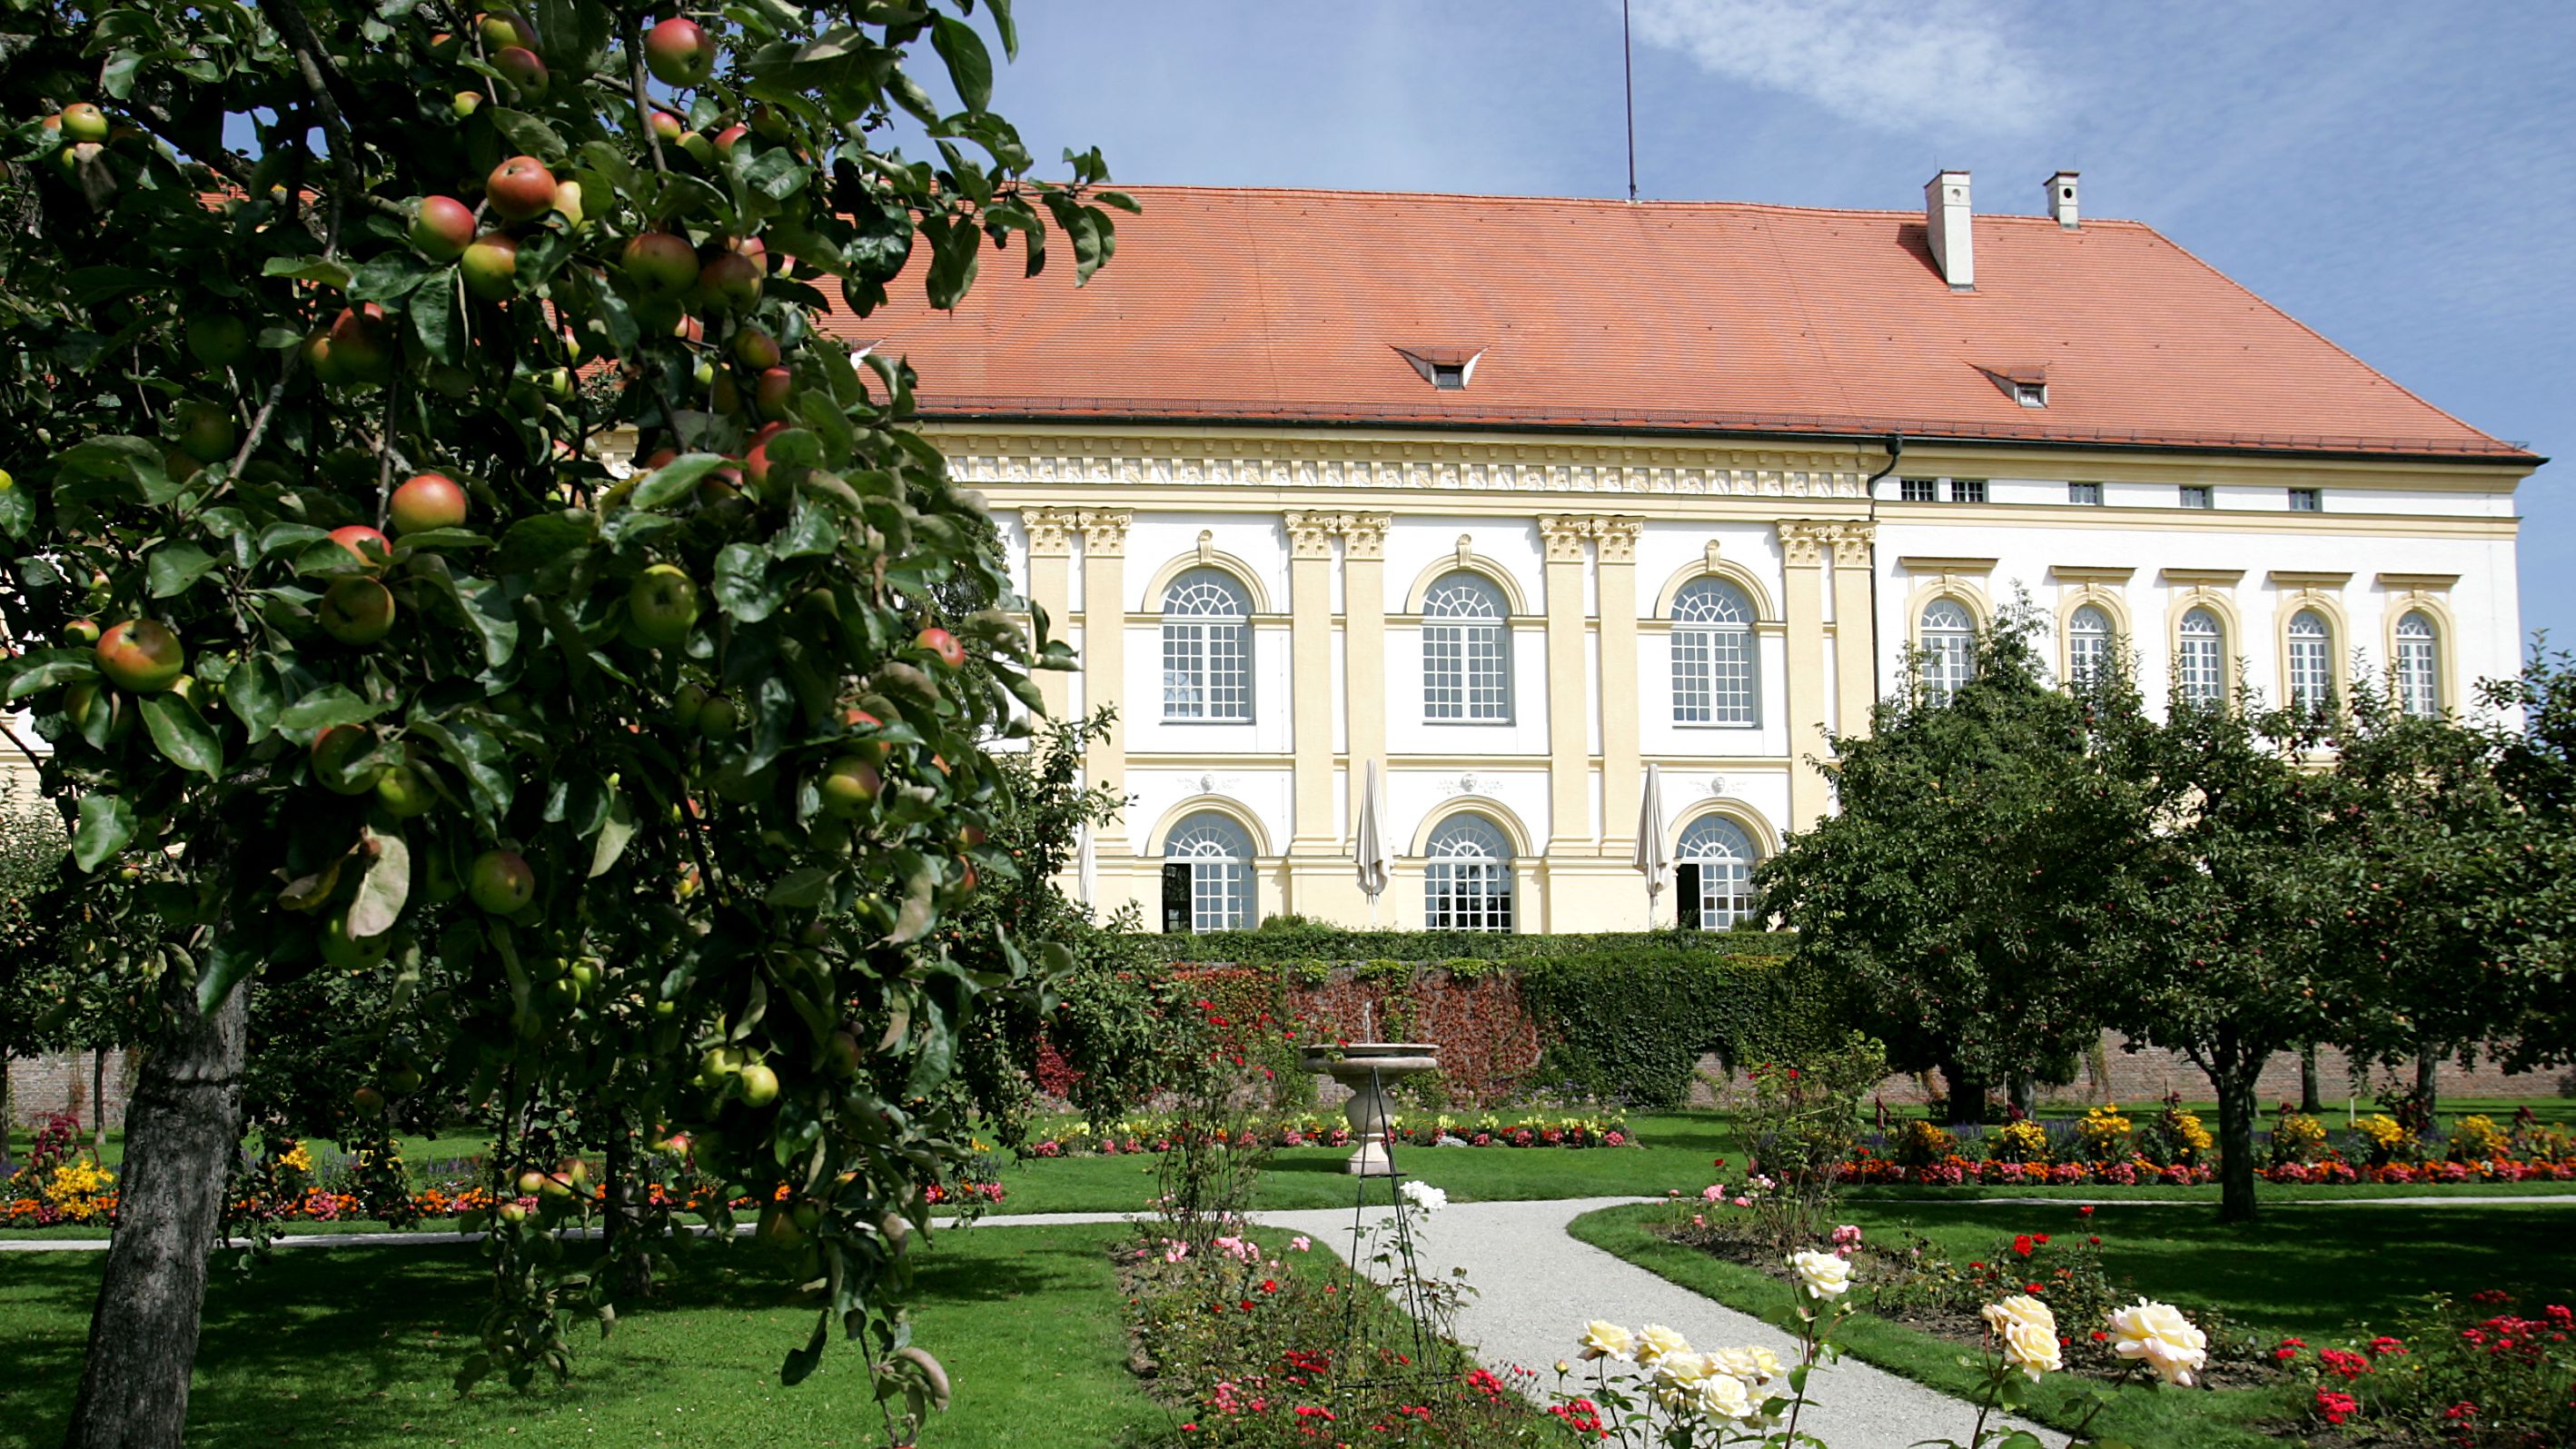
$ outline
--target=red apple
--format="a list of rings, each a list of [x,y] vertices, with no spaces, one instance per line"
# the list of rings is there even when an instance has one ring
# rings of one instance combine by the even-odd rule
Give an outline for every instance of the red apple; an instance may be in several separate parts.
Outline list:
[[[371,574],[380,571],[390,559],[391,543],[380,531],[366,525],[348,525],[331,531],[331,538],[349,552],[359,563],[364,571]]]
[[[189,400],[173,412],[181,447],[194,460],[209,463],[229,458],[238,442],[238,428],[230,412],[215,404],[201,400]]]
[[[665,232],[645,232],[628,240],[621,255],[621,266],[628,278],[647,295],[673,295],[687,291],[699,281],[702,267],[694,249],[682,238]]]
[[[333,726],[317,735],[309,751],[314,778],[333,793],[355,796],[373,791],[385,770],[380,763],[365,762],[376,746],[374,734],[368,727],[353,724]]]
[[[328,358],[343,381],[381,384],[390,380],[394,373],[396,342],[380,305],[370,302],[354,308],[345,308],[333,319],[328,332]]]
[[[675,565],[664,563],[650,566],[638,575],[630,587],[627,611],[638,633],[653,645],[667,647],[683,641],[700,614],[699,588],[685,571]]]
[[[100,637],[93,650],[96,667],[110,682],[134,694],[150,694],[169,690],[185,670],[185,651],[178,637],[166,626],[154,620],[131,620],[109,627]]]
[[[645,59],[652,74],[667,85],[691,87],[703,84],[712,73],[717,56],[715,43],[698,23],[685,17],[673,17],[659,22],[648,31],[644,40]]]
[[[541,58],[532,50],[517,45],[501,48],[491,56],[491,64],[516,91],[522,100],[540,99],[546,94],[550,79],[548,70]]]
[[[699,299],[706,305],[746,311],[758,302],[762,289],[763,275],[759,264],[737,252],[721,251],[704,262],[697,285]]]
[[[518,246],[516,241],[505,233],[494,231],[478,236],[463,252],[460,267],[467,289],[475,296],[491,302],[506,299],[514,293]]]
[[[443,474],[426,472],[415,475],[396,488],[390,499],[389,515],[397,533],[405,534],[440,528],[460,527],[465,523],[468,513],[468,499],[463,489]]]
[[[756,102],[750,110],[750,123],[754,133],[767,140],[781,143],[789,138],[790,132],[785,113],[765,102]]]
[[[649,123],[656,138],[665,145],[677,143],[687,129],[680,119],[668,112],[657,109],[652,112]]]
[[[85,102],[77,102],[62,108],[60,129],[63,136],[69,141],[103,143],[109,139],[110,123],[96,104]]]
[[[524,907],[534,898],[535,886],[533,871],[521,855],[514,851],[490,850],[477,857],[470,870],[468,889],[469,896],[477,906],[489,913],[507,915]]]
[[[444,263],[458,259],[475,236],[472,210],[451,196],[435,195],[421,198],[416,205],[408,233],[409,242],[423,256],[433,262]]]
[[[473,90],[460,90],[453,94],[451,102],[451,112],[460,119],[469,117],[478,111],[486,99],[481,91]]]
[[[341,643],[362,647],[379,643],[391,629],[396,611],[394,598],[384,584],[370,577],[341,577],[328,588],[316,612],[323,630]]]
[[[748,128],[740,124],[735,124],[727,127],[717,133],[713,139],[714,150],[719,154],[729,153],[737,141],[749,133]]]
[[[737,330],[732,340],[732,351],[737,361],[757,372],[779,367],[783,359],[779,344],[770,334],[758,326],[746,324]]]
[[[791,416],[793,396],[793,376],[790,370],[783,367],[771,367],[760,372],[754,384],[754,401],[760,415],[767,420],[782,420]]]
[[[917,646],[932,653],[941,664],[950,669],[960,668],[966,660],[966,653],[961,643],[946,629],[931,625],[921,630],[914,641]]]
[[[509,221],[526,223],[543,215],[554,206],[557,180],[542,162],[532,156],[520,155],[503,160],[491,173],[485,184],[491,208]]]
[[[755,434],[743,460],[743,471],[754,488],[766,493],[769,482],[769,460],[766,453],[766,443],[786,426],[783,422],[773,422],[766,425]]]
[[[352,1104],[360,1114],[369,1117],[381,1116],[385,1106],[385,1099],[381,1091],[371,1086],[361,1086],[352,1093]]]
[[[429,36],[428,47],[431,58],[445,62],[452,62],[460,58],[462,53],[462,38],[453,32],[439,31]]]

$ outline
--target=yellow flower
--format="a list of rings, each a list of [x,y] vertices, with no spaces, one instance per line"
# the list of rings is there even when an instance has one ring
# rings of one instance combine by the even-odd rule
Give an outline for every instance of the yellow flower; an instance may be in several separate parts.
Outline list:
[[[1832,1253],[1809,1250],[1790,1255],[1789,1262],[1809,1297],[1821,1300],[1838,1298],[1850,1287],[1850,1266],[1848,1261]]]
[[[1758,1408],[1743,1381],[1731,1375],[1720,1373],[1707,1376],[1698,1382],[1695,1394],[1696,1407],[1704,1417],[1713,1421],[1746,1421],[1754,1416]]]
[[[1719,1350],[1709,1355],[1712,1371],[1726,1374],[1750,1383],[1766,1381],[1779,1375],[1782,1368],[1778,1356],[1767,1347],[1749,1346]]]
[[[1708,1377],[1711,1371],[1709,1360],[1703,1355],[1687,1352],[1675,1352],[1662,1355],[1654,1363],[1654,1373],[1657,1394],[1665,1403],[1677,1406],[1688,1401],[1695,1387]]]
[[[2062,1368],[2061,1346],[2053,1313],[2044,1303],[2026,1296],[2015,1295],[1981,1309],[1981,1315],[1998,1339],[2006,1360],[2036,1382],[2044,1373]]]
[[[1636,1351],[1636,1336],[1623,1326],[1606,1321],[1593,1321],[1587,1325],[1581,1341],[1583,1351],[1581,1357],[1588,1361],[1608,1357],[1620,1362],[1632,1362]]]
[[[1641,1365],[1652,1366],[1667,1355],[1686,1355],[1691,1352],[1690,1345],[1682,1334],[1664,1325],[1648,1324],[1639,1331],[1636,1337],[1636,1360]]]
[[[2119,1357],[2143,1362],[2165,1380],[2180,1387],[2190,1387],[2206,1362],[2206,1336],[2174,1306],[2141,1298],[2136,1304],[2107,1313],[2107,1325],[2114,1338],[2114,1351]]]

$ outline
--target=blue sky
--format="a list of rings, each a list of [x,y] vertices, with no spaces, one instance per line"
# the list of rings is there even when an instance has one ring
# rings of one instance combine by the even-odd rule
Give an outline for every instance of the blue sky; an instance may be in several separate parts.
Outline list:
[[[1633,0],[1640,195],[1860,207],[1914,207],[1936,167],[1971,168],[1980,211],[2037,212],[2042,179],[2061,166],[2082,170],[2086,214],[2145,220],[2393,378],[2479,428],[2560,458],[2576,454],[2576,86],[2576,9],[2557,3],[2411,6],[2377,3],[2099,6],[1983,0]],[[1099,144],[1120,181],[1612,196],[1626,191],[1617,0],[1308,0],[1291,5],[1200,0],[1041,0],[1017,6],[1024,51],[996,86],[996,101],[1039,154]],[[2576,502],[2567,495],[2576,460],[2544,468],[2521,487],[2523,624],[2576,647]]]

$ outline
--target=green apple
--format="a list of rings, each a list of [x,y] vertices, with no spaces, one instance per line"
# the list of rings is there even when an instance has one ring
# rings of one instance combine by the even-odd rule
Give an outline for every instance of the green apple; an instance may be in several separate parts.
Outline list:
[[[855,753],[841,755],[833,760],[817,786],[824,809],[834,816],[847,819],[863,814],[877,799],[883,788],[882,776],[876,765]]]
[[[227,367],[249,353],[251,341],[246,324],[237,316],[224,313],[206,313],[191,318],[186,327],[186,346],[199,362],[211,368]]]
[[[385,959],[392,945],[391,933],[362,938],[348,936],[346,913],[336,913],[325,922],[320,939],[320,951],[326,963],[337,968],[354,971],[373,965]]]
[[[514,851],[496,849],[483,852],[472,864],[469,875],[468,894],[475,904],[488,913],[506,915],[522,909],[533,900],[536,884],[532,869],[521,855]]]
[[[628,240],[621,252],[619,265],[629,279],[649,297],[674,297],[695,287],[702,269],[695,250],[685,239],[667,232],[644,232]]]
[[[370,759],[377,743],[373,731],[364,725],[342,724],[323,730],[314,740],[309,754],[314,778],[334,793],[353,796],[373,791],[385,768]]]
[[[105,142],[110,136],[110,124],[101,109],[93,103],[77,102],[62,108],[60,131],[66,140],[76,142]]]
[[[711,742],[721,743],[731,738],[739,728],[740,720],[739,706],[729,696],[715,695],[706,699],[698,717],[697,725],[702,736]]]
[[[360,1114],[369,1117],[381,1116],[385,1106],[385,1099],[381,1091],[371,1086],[362,1086],[352,1093],[352,1104]]]
[[[744,1066],[735,1079],[739,1096],[745,1104],[756,1109],[766,1107],[776,1101],[780,1091],[780,1083],[775,1071],[764,1063],[750,1062]]]
[[[489,230],[477,237],[465,250],[458,265],[468,291],[481,300],[494,301],[508,299],[515,291],[518,242],[505,233]]]
[[[213,463],[230,457],[238,443],[239,429],[228,409],[207,401],[192,399],[180,405],[172,414],[181,448],[188,456],[202,463]]]
[[[330,584],[316,612],[323,630],[343,644],[362,648],[379,642],[389,633],[397,612],[393,596],[383,583],[367,577],[343,577]]]
[[[664,647],[675,645],[685,639],[700,615],[700,590],[687,573],[675,565],[664,563],[650,566],[637,576],[628,593],[628,614],[636,629],[649,643]]]
[[[379,802],[396,819],[415,818],[435,808],[441,799],[433,783],[421,769],[408,761],[389,766],[373,786]]]

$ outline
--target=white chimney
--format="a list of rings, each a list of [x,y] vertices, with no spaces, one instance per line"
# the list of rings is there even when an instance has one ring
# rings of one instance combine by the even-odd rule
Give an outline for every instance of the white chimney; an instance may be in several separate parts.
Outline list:
[[[1970,291],[1974,289],[1973,245],[1971,231],[1970,173],[1964,170],[1945,170],[1937,174],[1925,187],[1927,230],[1930,252],[1953,291]]]
[[[2078,189],[2078,171],[2060,170],[2052,175],[2045,184],[2047,210],[2063,229],[2079,230]]]

